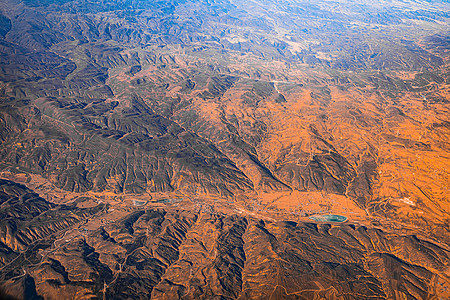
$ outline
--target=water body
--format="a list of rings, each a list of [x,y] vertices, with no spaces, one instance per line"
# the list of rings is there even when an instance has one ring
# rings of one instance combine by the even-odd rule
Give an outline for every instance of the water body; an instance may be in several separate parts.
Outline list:
[[[146,204],[147,201],[143,201],[133,200],[135,206],[141,206],[145,204]]]
[[[310,216],[309,218],[315,221],[324,222],[332,222],[341,223],[347,221],[348,218],[344,216],[338,215],[329,214],[327,215],[322,215]]]
[[[179,198],[175,199],[161,199],[154,202],[156,203],[172,203],[179,202],[183,201],[183,198]]]

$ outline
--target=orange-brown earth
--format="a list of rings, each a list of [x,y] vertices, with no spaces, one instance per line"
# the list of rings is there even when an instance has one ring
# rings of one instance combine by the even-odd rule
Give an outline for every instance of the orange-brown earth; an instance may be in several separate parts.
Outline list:
[[[113,1],[7,1],[0,6],[0,293],[21,299],[445,299],[450,297],[449,170],[450,164],[449,9],[445,1],[420,2],[306,1]],[[315,221],[309,216],[335,214],[348,217],[341,223]]]

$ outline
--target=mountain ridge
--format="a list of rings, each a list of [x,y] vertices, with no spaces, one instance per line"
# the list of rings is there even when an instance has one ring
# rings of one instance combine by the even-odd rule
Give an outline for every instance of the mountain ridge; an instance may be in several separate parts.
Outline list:
[[[298,1],[109,1],[7,1],[0,4],[0,171],[4,218],[1,222],[0,281],[7,292],[19,298],[59,297],[100,298],[194,298],[249,299],[256,298],[397,299],[448,297],[449,213],[449,52],[450,12],[445,1],[320,2]],[[343,223],[313,221],[311,217],[335,213],[348,219]],[[44,217],[34,216],[33,208]]]

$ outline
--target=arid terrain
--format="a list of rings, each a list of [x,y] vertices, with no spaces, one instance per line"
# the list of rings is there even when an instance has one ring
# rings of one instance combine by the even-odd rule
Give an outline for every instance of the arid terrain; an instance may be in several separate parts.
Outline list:
[[[450,299],[450,8],[448,0],[365,1],[223,0],[101,0],[3,0],[0,5],[0,297],[19,299]]]

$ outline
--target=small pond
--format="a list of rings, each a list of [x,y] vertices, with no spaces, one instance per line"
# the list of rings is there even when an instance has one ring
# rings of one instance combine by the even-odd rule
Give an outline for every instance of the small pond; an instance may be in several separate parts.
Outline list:
[[[148,201],[143,201],[133,200],[134,205],[137,206],[141,206],[146,204],[147,202]]]
[[[327,214],[329,215],[322,215],[310,216],[309,218],[315,221],[324,222],[335,222],[339,223],[347,221],[347,217],[339,215]]]
[[[174,203],[178,202],[183,201],[183,198],[177,198],[173,199],[164,199],[156,200],[155,203]]]

